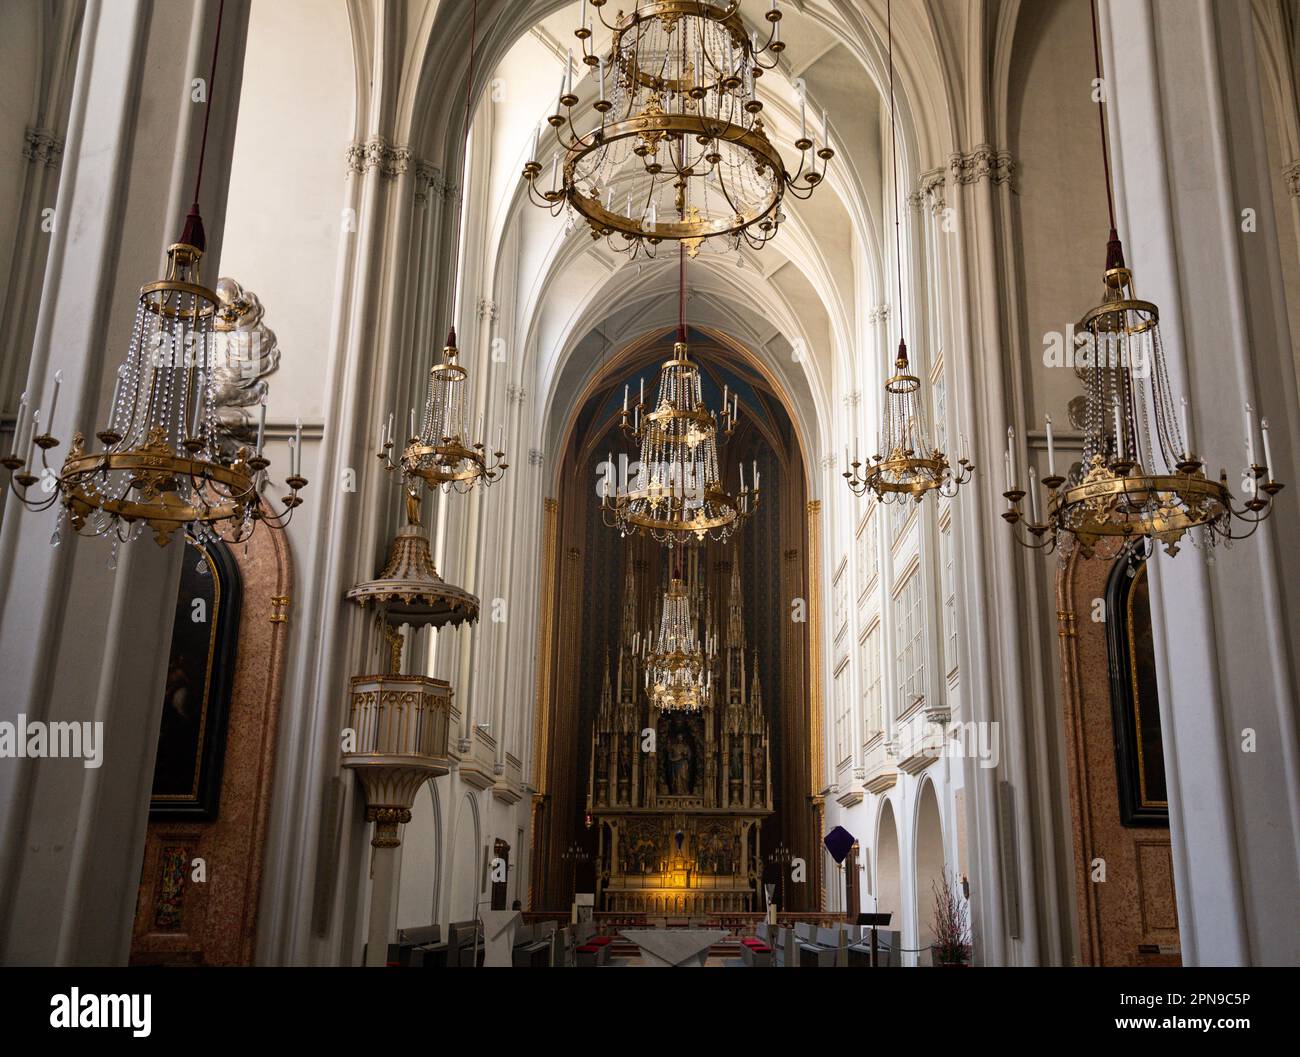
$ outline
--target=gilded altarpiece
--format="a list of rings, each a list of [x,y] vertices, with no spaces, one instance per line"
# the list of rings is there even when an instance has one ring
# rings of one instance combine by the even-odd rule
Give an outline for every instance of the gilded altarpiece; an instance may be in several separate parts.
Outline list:
[[[713,675],[714,692],[710,705],[696,712],[660,712],[646,694],[644,671],[638,651],[638,585],[634,563],[628,563],[615,663],[606,663],[599,709],[592,729],[586,810],[598,832],[597,885],[599,905],[606,910],[668,916],[759,910],[763,865],[761,833],[762,820],[772,813],[771,750],[757,657],[747,657],[739,568],[731,567],[726,612],[716,621],[703,586],[698,552],[688,552],[687,565],[696,611],[704,614],[704,630],[717,635],[720,646]]]

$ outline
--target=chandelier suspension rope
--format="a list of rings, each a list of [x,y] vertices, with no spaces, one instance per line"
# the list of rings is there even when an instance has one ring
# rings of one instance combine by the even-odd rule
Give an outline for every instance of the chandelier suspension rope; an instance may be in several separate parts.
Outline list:
[[[398,448],[393,434],[395,413],[390,414],[387,425],[380,428],[378,457],[388,472],[399,471],[407,497],[407,525],[418,524],[419,482],[431,490],[466,492],[478,485],[487,486],[498,480],[509,466],[505,456],[504,424],[498,424],[496,446],[490,450],[482,433],[482,413],[475,434],[470,434],[468,412],[468,370],[458,362],[456,329],[452,323],[440,360],[432,365],[421,415],[417,417],[415,407],[410,409],[409,430],[405,443]],[[465,168],[469,165],[468,149],[477,53],[477,20],[478,0],[473,0],[464,120]],[[456,274],[453,295],[453,312],[459,295],[461,234],[466,211],[463,196],[456,218],[453,264]]]
[[[952,498],[960,486],[970,480],[975,466],[962,455],[955,473],[945,452],[931,443],[920,393],[922,385],[920,377],[912,373],[905,338],[905,306],[902,275],[901,231],[892,24],[892,0],[887,0],[886,9],[892,180],[891,184],[895,229],[895,261],[900,339],[893,363],[894,371],[886,377],[877,454],[862,462],[855,447],[851,458],[846,444],[844,470],[841,474],[855,497],[873,493],[880,502],[905,502],[910,498],[919,504],[927,493],[933,491]]]

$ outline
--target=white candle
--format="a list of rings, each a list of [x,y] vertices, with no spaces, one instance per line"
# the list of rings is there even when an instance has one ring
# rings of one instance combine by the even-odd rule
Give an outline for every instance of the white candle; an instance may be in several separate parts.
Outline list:
[[[623,403],[623,410],[626,415],[629,407],[629,384],[625,384],[624,398]]]
[[[475,434],[476,437],[483,437],[483,428],[484,416],[483,412],[479,412]]]
[[[500,423],[498,425],[498,437],[496,450],[499,452],[503,451],[504,443],[504,425]]]
[[[806,91],[801,92],[801,139],[807,139],[807,125],[806,102]]]
[[[1010,451],[1004,452],[1005,475],[1006,485],[1005,490],[1009,492],[1012,488],[1011,459]]]
[[[540,123],[534,128],[534,133],[532,145],[532,149],[529,160],[536,161],[539,153],[539,146],[541,126]]]
[[[1192,441],[1189,427],[1188,412],[1188,401],[1186,397],[1182,397],[1180,409],[1181,429],[1184,441],[1184,460],[1190,460],[1195,449]]]
[[[300,474],[301,466],[302,430],[302,422],[299,416],[295,423],[294,446],[292,469],[295,475]]]
[[[550,186],[552,190],[558,189],[558,183],[557,179],[558,175],[558,154],[553,155],[553,160]]]
[[[415,409],[411,406],[409,414],[409,432],[408,436],[413,439],[416,437]]]
[[[566,72],[562,72],[559,94],[557,101],[556,114],[559,115],[563,105],[562,101],[565,93]]]
[[[644,405],[644,378],[643,375],[640,379],[640,403]]]
[[[581,14],[580,19],[580,25],[586,26],[588,22],[588,5],[587,0],[582,0]]]
[[[32,418],[32,424],[29,436],[28,449],[26,464],[30,467],[34,466],[34,461],[35,439],[39,432],[40,409],[34,411]]]
[[[1248,460],[1248,467],[1256,464],[1254,441],[1254,427],[1253,423],[1254,409],[1248,402],[1245,406],[1247,448]]]
[[[1014,428],[1009,426],[1007,432],[1007,476],[1008,480],[1007,489],[1010,490],[1014,488],[1015,474],[1014,437]]]
[[[1029,484],[1028,489],[1030,494],[1031,506],[1031,515],[1033,523],[1037,524],[1040,523],[1039,510],[1039,503],[1036,482],[1036,471],[1031,465],[1028,470],[1028,480]]]
[[[845,470],[848,471],[851,465],[849,455],[849,448],[846,443],[844,450],[845,466]]]
[[[62,370],[57,370],[54,375],[54,385],[46,431],[49,432],[53,425],[57,403],[63,375]]]
[[[745,488],[743,472],[743,462],[739,464],[740,482],[740,491],[744,492]]]
[[[1056,476],[1055,460],[1054,455],[1054,439],[1050,414],[1045,416],[1045,424],[1048,458],[1049,476]]]
[[[266,411],[266,398],[264,397],[260,400],[259,407],[259,420],[256,447],[257,456],[261,457],[263,451]]]
[[[1269,427],[1267,418],[1262,418],[1260,427],[1264,451],[1265,466],[1269,469],[1265,476],[1265,480],[1270,481],[1275,479],[1275,466],[1272,459],[1269,436]]]
[[[386,438],[386,443],[391,443],[394,436],[393,430],[394,426],[394,413],[390,412],[387,423]]]
[[[19,406],[10,451],[14,454],[20,449],[23,429],[25,425],[26,412],[28,404],[27,394],[24,390],[20,397]]]
[[[568,53],[566,64],[566,84],[567,90],[566,94],[572,95],[573,59],[573,54],[571,48]]]

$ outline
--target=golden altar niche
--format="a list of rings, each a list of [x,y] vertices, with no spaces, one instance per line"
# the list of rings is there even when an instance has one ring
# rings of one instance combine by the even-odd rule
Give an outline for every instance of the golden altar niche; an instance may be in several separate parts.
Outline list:
[[[739,568],[733,564],[725,619],[717,627],[703,587],[698,551],[687,555],[687,578],[695,614],[703,613],[703,633],[719,636],[710,703],[696,711],[660,711],[645,691],[644,658],[637,627],[637,583],[631,561],[625,579],[616,665],[606,661],[601,700],[592,728],[586,811],[598,829],[597,903],[603,910],[657,916],[691,916],[759,910],[762,872],[761,823],[772,811],[771,750],[756,656],[748,672]]]

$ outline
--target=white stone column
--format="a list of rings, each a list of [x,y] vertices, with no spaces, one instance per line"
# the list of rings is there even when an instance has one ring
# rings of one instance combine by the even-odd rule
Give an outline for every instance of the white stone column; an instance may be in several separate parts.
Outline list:
[[[77,759],[7,759],[0,761],[0,956],[4,963],[124,964],[129,953],[183,542],[179,537],[161,549],[146,534],[124,549],[117,571],[107,568],[108,543],[76,537],[65,523],[59,547],[49,545],[57,514],[26,512],[13,503],[0,533],[0,670],[5,692],[0,698],[0,720],[102,722],[102,767],[87,768]],[[191,100],[191,78],[208,78],[218,4],[211,0],[156,5],[145,0],[90,0],[86,7],[45,284],[26,387],[36,406],[48,407],[55,370],[64,371],[54,433],[62,443],[49,454],[57,468],[74,428],[91,435],[104,413],[116,366],[125,358],[140,285],[160,277],[165,247],[179,235],[192,192],[204,108]],[[219,255],[228,168],[243,60],[247,2],[226,4],[202,194],[210,260]]]
[[[1296,726],[1296,666],[1300,656],[1300,555],[1294,545],[1300,493],[1295,441],[1300,425],[1261,112],[1250,4],[1109,0],[1102,6],[1103,50],[1108,83],[1119,227],[1139,296],[1157,303],[1174,394],[1189,396],[1196,452],[1208,460],[1207,474],[1227,468],[1230,485],[1239,496],[1246,457],[1243,405],[1249,401],[1273,424],[1274,474],[1287,483],[1272,518],[1253,539],[1215,553],[1213,564],[1188,544],[1172,559],[1161,554],[1152,564],[1151,598],[1182,954],[1184,964],[1293,964],[1300,960],[1300,935],[1292,925],[1300,875],[1300,760]],[[1243,231],[1242,210],[1256,210],[1256,230]]]

